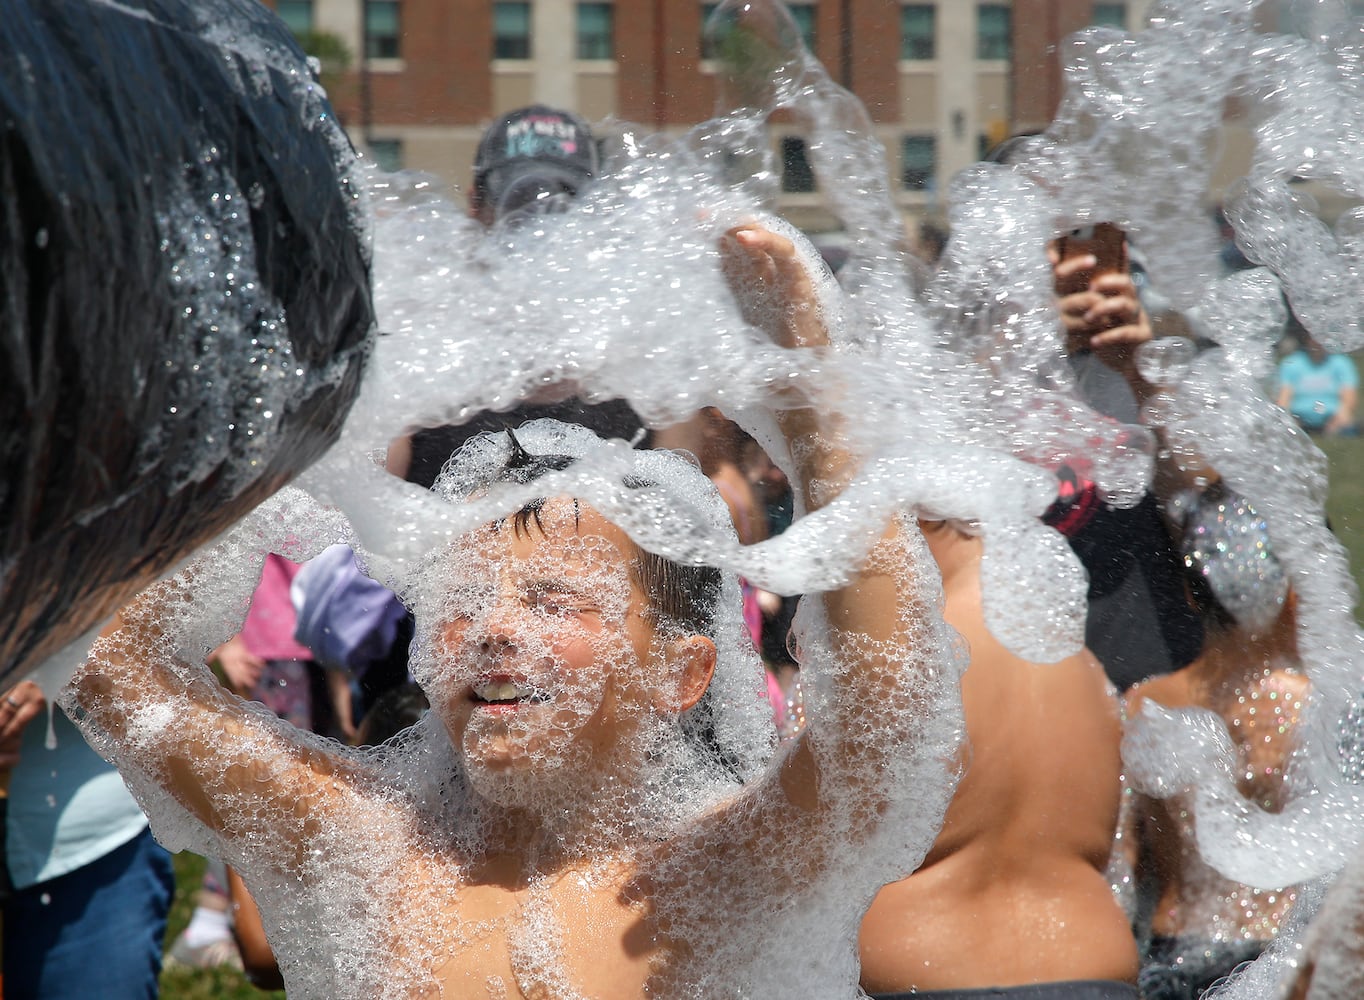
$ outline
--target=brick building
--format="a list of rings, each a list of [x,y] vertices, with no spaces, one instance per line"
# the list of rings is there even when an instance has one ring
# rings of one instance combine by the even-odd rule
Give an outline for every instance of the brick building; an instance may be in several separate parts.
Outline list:
[[[715,106],[715,65],[706,58],[702,24],[716,3],[683,0],[267,0],[297,33],[345,51],[350,58],[324,62],[324,81],[355,144],[389,168],[411,167],[465,184],[478,138],[488,122],[508,110],[536,101],[572,109],[594,122],[613,117],[676,132],[711,116]],[[887,152],[897,200],[909,220],[939,213],[938,195],[952,175],[1009,133],[1043,127],[1051,118],[1061,91],[1056,42],[1090,23],[1139,30],[1152,1],[1102,2],[1095,0],[790,0],[789,7],[807,42],[834,78],[864,101]],[[828,227],[795,126],[776,125],[773,140],[785,166],[782,210],[795,221],[814,230]]]

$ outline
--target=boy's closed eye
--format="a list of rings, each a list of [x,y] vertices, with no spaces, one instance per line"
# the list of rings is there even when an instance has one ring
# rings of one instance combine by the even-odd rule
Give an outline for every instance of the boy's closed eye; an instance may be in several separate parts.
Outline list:
[[[601,611],[600,603],[594,598],[565,584],[555,582],[543,584],[533,585],[527,588],[527,598],[530,605],[542,613],[555,616],[572,617],[599,616]]]

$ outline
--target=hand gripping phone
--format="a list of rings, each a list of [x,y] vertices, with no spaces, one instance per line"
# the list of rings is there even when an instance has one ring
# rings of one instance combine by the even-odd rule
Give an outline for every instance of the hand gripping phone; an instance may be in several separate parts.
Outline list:
[[[1063,296],[1085,290],[1094,277],[1101,274],[1127,271],[1128,265],[1125,235],[1123,231],[1111,223],[1106,222],[1074,229],[1057,240],[1057,250],[1062,260],[1083,255],[1093,255],[1097,262],[1092,269],[1087,268],[1057,280],[1057,293]]]

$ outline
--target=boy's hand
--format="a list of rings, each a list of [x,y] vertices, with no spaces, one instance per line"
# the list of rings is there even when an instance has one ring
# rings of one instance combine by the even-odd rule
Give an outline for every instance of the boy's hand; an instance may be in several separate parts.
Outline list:
[[[766,332],[775,344],[791,349],[827,348],[830,342],[819,295],[804,256],[791,239],[752,222],[730,229],[721,240],[722,263],[732,292],[746,321]],[[793,481],[810,511],[817,510],[838,494],[849,480],[855,463],[842,442],[840,416],[823,405],[816,406],[806,397],[792,397],[779,410],[776,421],[791,451],[797,482]]]
[[[721,240],[722,266],[745,321],[765,331],[775,344],[789,348],[826,346],[829,341],[814,284],[792,241],[754,223],[733,227]]]

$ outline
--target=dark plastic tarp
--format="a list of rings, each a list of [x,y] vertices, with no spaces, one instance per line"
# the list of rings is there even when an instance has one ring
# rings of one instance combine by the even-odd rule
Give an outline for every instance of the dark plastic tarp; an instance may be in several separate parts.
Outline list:
[[[306,70],[305,60],[282,23],[256,0],[6,0],[0,19],[0,608],[0,683],[12,681],[107,616],[144,584],[223,529],[313,461],[333,440],[357,389],[372,330],[367,250],[352,182],[353,154]]]

